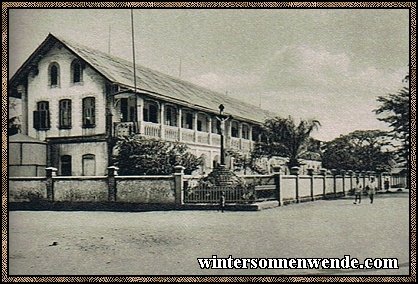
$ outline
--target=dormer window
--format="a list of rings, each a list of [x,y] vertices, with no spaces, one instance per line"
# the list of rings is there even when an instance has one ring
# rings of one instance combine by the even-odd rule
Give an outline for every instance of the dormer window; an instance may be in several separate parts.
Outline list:
[[[59,87],[60,81],[60,69],[58,63],[54,62],[50,64],[49,69],[49,86],[52,87]]]
[[[82,66],[79,60],[76,59],[75,61],[74,59],[71,65],[71,75],[72,83],[79,83],[83,81],[83,73]]]

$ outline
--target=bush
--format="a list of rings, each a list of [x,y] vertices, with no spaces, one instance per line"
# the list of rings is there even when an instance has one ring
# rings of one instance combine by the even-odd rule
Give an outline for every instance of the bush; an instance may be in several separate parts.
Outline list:
[[[169,175],[173,173],[175,165],[180,165],[185,167],[185,174],[190,174],[202,164],[202,159],[197,157],[189,152],[189,148],[185,144],[176,142],[169,142],[160,140],[145,138],[138,135],[134,135],[132,136],[120,139],[116,144],[115,148],[114,163],[119,169],[120,175]]]

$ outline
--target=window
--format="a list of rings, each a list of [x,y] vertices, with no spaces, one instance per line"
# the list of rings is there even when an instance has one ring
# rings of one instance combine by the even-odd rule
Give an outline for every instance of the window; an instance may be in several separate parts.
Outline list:
[[[70,155],[65,155],[61,156],[61,175],[66,176],[71,176],[72,174],[72,160]]]
[[[219,120],[217,119],[215,120],[213,120],[212,127],[212,133],[219,134],[221,134],[221,124]]]
[[[190,112],[184,112],[183,115],[184,113],[182,124],[183,124],[182,127],[188,129],[193,129],[193,114]]]
[[[77,83],[82,82],[82,75],[83,69],[82,71],[82,66],[79,60],[77,60],[77,59],[73,61],[71,65],[71,73],[72,83]]]
[[[49,67],[49,86],[52,87],[58,87],[60,82],[60,71],[58,63],[54,62],[55,63],[51,63]]]
[[[177,112],[175,108],[171,106],[166,106],[165,112],[166,116],[165,121],[166,119],[165,124],[169,126],[177,126]]]
[[[83,128],[91,128],[95,127],[95,98],[93,97],[88,97],[83,99]]]
[[[259,141],[260,139],[260,135],[261,131],[259,127],[255,126],[253,126],[252,129],[252,140],[255,141]]]
[[[202,113],[198,113],[197,116],[197,130],[203,132],[209,132],[209,128],[208,130],[209,124],[209,119],[207,115]]]
[[[66,129],[71,128],[71,100],[67,99],[65,99],[59,101],[59,128],[62,129]]]
[[[158,123],[158,107],[156,103],[150,102],[146,102],[144,105],[144,121],[149,122]]]
[[[231,136],[234,137],[239,137],[238,128],[238,122],[234,121],[231,124]]]
[[[242,127],[242,138],[247,139],[249,139],[249,129],[248,125],[245,125],[245,123]]]
[[[96,175],[95,162],[95,155],[91,154],[86,154],[82,156],[82,175],[85,176],[92,176]]]
[[[33,112],[33,127],[38,130],[45,130],[50,129],[50,119],[49,106],[49,102],[45,101],[42,101],[37,103],[37,110]]]

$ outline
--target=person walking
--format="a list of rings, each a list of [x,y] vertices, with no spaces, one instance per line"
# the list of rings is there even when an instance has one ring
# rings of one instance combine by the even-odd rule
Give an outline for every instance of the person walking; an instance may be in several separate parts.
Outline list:
[[[374,196],[376,192],[377,185],[376,182],[375,177],[371,177],[370,179],[368,193],[370,199],[370,203],[373,204]]]
[[[355,188],[354,189],[355,199],[354,204],[357,204],[357,199],[359,204],[361,203],[362,188],[362,185],[361,185],[359,177],[357,177],[356,180]]]

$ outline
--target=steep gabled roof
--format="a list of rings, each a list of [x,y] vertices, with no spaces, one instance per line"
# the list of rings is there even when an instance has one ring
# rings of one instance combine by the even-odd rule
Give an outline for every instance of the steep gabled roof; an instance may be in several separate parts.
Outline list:
[[[183,105],[200,108],[214,113],[218,113],[218,106],[222,103],[225,107],[225,113],[238,118],[249,120],[256,122],[263,122],[265,118],[277,115],[252,105],[233,98],[191,83],[136,64],[136,80],[137,90],[149,92],[157,97],[169,99]],[[133,63],[131,62],[108,54],[50,34],[45,40],[35,51],[11,79],[11,83],[26,69],[30,68],[34,61],[39,60],[39,55],[45,54],[56,42],[59,42],[74,54],[79,57],[95,70],[112,83],[120,84],[130,89],[134,90],[133,69]]]

